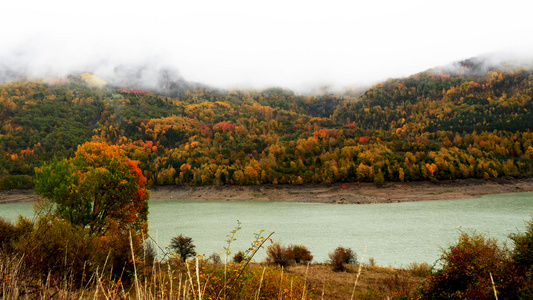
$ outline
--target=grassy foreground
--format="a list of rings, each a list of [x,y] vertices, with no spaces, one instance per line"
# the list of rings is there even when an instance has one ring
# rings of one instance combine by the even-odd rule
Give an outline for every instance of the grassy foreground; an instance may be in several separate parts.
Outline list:
[[[533,299],[533,221],[529,222],[525,232],[510,235],[514,247],[501,246],[496,240],[477,234],[462,233],[457,243],[445,249],[437,265],[419,264],[413,263],[405,269],[396,269],[372,265],[357,264],[356,254],[340,246],[328,255],[330,259],[327,264],[299,263],[312,261],[312,256],[303,245],[282,246],[272,242],[269,235],[257,234],[248,251],[239,251],[232,258],[230,247],[240,224],[229,234],[224,253],[214,253],[210,257],[194,255],[194,246],[187,243],[187,238],[173,240],[169,251],[160,253],[149,240],[145,240],[133,230],[126,231],[111,222],[105,235],[95,237],[83,228],[57,218],[41,217],[34,223],[21,217],[15,225],[0,219],[0,299],[179,299],[391,299]],[[263,251],[263,244],[266,248],[268,262],[253,262],[256,251]]]
[[[0,271],[3,276],[0,295],[0,299],[18,299],[22,298],[37,299],[387,299],[401,299],[415,297],[417,286],[425,279],[414,269],[395,269],[376,266],[362,266],[360,274],[357,266],[349,266],[345,272],[334,272],[329,265],[320,264],[294,265],[284,268],[268,264],[256,263],[248,265],[238,279],[236,277],[243,268],[244,264],[215,264],[200,260],[192,260],[188,264],[178,263],[155,263],[151,266],[139,267],[133,281],[126,283],[104,274],[90,278],[85,284],[77,285],[67,277],[59,279],[50,274],[47,278],[38,279],[25,277],[17,260],[4,259],[0,263]]]
[[[230,245],[239,226],[229,235],[224,253],[206,256],[195,256],[191,250],[195,247],[190,244],[190,255],[183,256],[184,252],[168,252],[148,241],[144,241],[133,231],[125,231],[116,226],[110,226],[105,236],[92,236],[83,228],[75,226],[64,220],[42,216],[34,223],[21,216],[15,225],[0,219],[0,299],[225,299],[351,299],[374,299],[412,297],[423,277],[430,274],[430,267],[413,265],[408,271],[364,265],[352,265],[356,260],[335,265],[323,264],[298,263],[297,258],[310,262],[313,257],[300,251],[298,256],[289,256],[287,248],[275,243],[265,248],[269,257],[268,262],[253,262],[256,251],[264,251],[261,246],[272,239],[258,234],[248,251],[238,253],[231,257]],[[307,249],[302,246],[288,249]],[[343,271],[334,273],[334,267]],[[235,260],[240,253],[241,260]]]

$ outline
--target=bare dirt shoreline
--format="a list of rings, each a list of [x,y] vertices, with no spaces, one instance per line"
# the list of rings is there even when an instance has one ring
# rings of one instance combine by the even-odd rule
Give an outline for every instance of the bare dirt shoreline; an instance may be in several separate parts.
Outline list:
[[[152,200],[164,200],[173,199],[211,201],[277,201],[348,204],[390,203],[414,201],[472,198],[492,194],[523,192],[533,192],[533,178],[523,179],[501,178],[496,180],[484,180],[474,179],[447,181],[440,181],[436,183],[427,182],[389,183],[380,188],[371,183],[347,183],[304,185],[271,185],[237,186],[173,186],[155,187],[150,190]],[[41,198],[31,190],[10,190],[8,191],[0,191],[0,203],[25,202],[37,201]]]

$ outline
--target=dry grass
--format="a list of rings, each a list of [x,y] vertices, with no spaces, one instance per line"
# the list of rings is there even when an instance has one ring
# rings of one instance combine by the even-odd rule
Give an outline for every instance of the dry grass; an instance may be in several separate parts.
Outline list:
[[[387,267],[371,266],[363,266],[359,279],[355,288],[354,299],[397,299],[401,296],[413,296],[418,286],[425,278],[413,276],[411,271],[403,269],[395,269]],[[309,299],[351,299],[359,266],[348,266],[346,272],[334,272],[329,264],[312,264],[307,271],[307,280],[314,293],[310,295]],[[287,267],[286,272],[303,275],[306,271],[306,266],[298,265]]]
[[[44,233],[29,231],[32,243],[18,245],[24,248],[10,248],[4,245],[9,251],[3,252],[0,248],[0,300],[25,299],[195,299],[303,299],[396,299],[402,296],[411,296],[421,279],[414,276],[419,267],[409,270],[351,265],[342,272],[334,272],[330,264],[292,264],[286,269],[270,263],[250,263],[255,252],[262,247],[263,243],[270,240],[270,235],[265,238],[258,234],[253,244],[252,254],[245,255],[246,259],[241,263],[215,263],[198,256],[192,260],[184,262],[173,256],[162,262],[150,259],[149,251],[137,251],[138,244],[130,235],[121,239],[125,247],[117,248],[115,254],[125,263],[121,270],[114,266],[109,251],[105,260],[86,260],[72,247],[64,247],[58,252],[55,245],[76,245],[83,242],[81,231],[68,231],[68,225],[60,222],[52,226],[44,228]],[[87,244],[90,251],[99,250],[92,244]],[[229,235],[228,250],[233,239]],[[42,244],[50,247],[39,248]]]
[[[196,299],[224,299],[223,288],[229,289],[225,299],[351,299],[359,266],[349,266],[346,272],[333,272],[331,266],[325,264],[293,265],[285,269],[266,264],[255,263],[247,266],[247,271],[233,284],[230,279],[225,287],[223,279],[224,265],[216,265],[200,260],[192,261],[188,264],[156,263],[149,267],[138,267],[139,276],[131,283],[127,285],[103,275],[93,277],[83,286],[72,286],[67,278],[61,281],[29,279],[24,277],[21,271],[20,260],[1,259],[0,264],[0,272],[3,277],[0,281],[0,299],[4,300],[25,298],[34,299]],[[354,299],[398,299],[402,296],[412,296],[417,286],[423,279],[412,275],[412,271],[374,266],[364,266],[355,289]],[[230,276],[237,274],[243,266],[242,264],[231,264],[228,268]]]

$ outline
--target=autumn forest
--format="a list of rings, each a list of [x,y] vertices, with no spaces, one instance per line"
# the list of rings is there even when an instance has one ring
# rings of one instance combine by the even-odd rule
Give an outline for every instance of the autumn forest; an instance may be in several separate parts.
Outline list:
[[[473,59],[459,62],[455,69],[437,68],[399,79],[392,79],[376,84],[364,91],[349,91],[302,95],[280,88],[260,90],[222,90],[180,82],[179,88],[163,91],[108,83],[88,73],[49,80],[13,80],[0,84],[0,189],[32,188],[35,169],[52,161],[73,157],[77,147],[87,141],[102,142],[120,146],[130,159],[138,161],[148,185],[225,185],[292,184],[346,182],[373,182],[379,186],[389,181],[401,182],[427,180],[433,181],[470,178],[524,177],[533,175],[533,69],[522,67],[485,67],[482,61]]]

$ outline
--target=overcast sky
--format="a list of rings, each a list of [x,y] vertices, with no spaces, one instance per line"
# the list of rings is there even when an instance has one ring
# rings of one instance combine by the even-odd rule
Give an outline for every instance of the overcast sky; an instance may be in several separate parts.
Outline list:
[[[391,0],[343,1],[289,1],[219,0],[215,1],[103,0],[80,1],[42,0],[10,0],[2,4],[0,48],[0,58],[5,63],[28,64],[33,72],[67,72],[93,62],[104,61],[116,63],[149,62],[176,67],[185,79],[225,88],[279,86],[297,90],[328,84],[338,87],[360,83],[369,83],[393,77],[405,76],[437,66],[491,52],[525,52],[533,50],[533,22],[531,18],[533,2],[509,0],[503,1],[434,0],[414,1]]]

